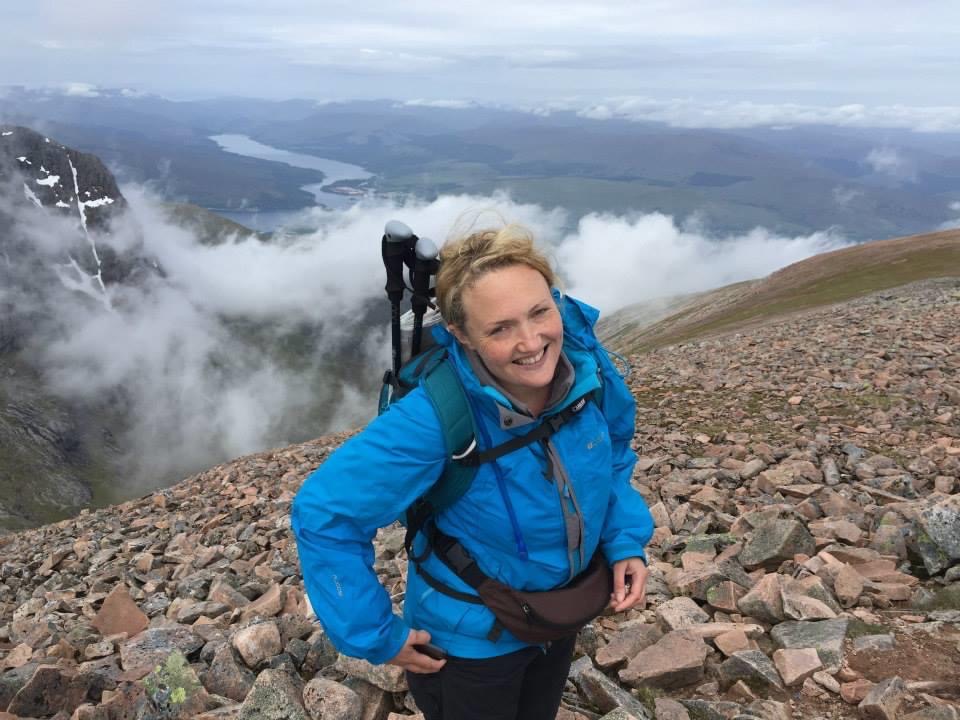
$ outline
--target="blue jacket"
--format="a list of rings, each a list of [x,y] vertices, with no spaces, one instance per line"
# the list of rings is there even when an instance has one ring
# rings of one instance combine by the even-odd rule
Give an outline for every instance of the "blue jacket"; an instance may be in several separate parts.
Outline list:
[[[435,519],[440,530],[460,540],[486,574],[521,590],[548,590],[562,585],[583,568],[598,548],[610,564],[629,557],[642,557],[654,527],[647,505],[629,483],[636,457],[631,448],[636,410],[632,395],[598,346],[592,328],[598,314],[594,308],[555,293],[564,323],[564,354],[574,371],[567,397],[542,413],[547,416],[602,385],[602,409],[593,401],[551,437],[547,449],[535,443],[480,467],[468,492]],[[424,390],[418,387],[347,442],[306,479],[292,506],[292,518],[306,590],[317,616],[334,645],[344,653],[379,665],[398,654],[411,628],[429,630],[433,642],[453,656],[480,658],[504,654],[526,646],[505,630],[496,642],[486,639],[495,619],[484,606],[463,602],[432,589],[409,565],[403,618],[393,615],[390,597],[375,575],[372,539],[379,528],[390,524],[437,480],[449,456],[437,416]],[[482,385],[463,348],[442,327],[433,334],[450,352],[474,410],[480,434],[489,448],[527,431],[541,421],[516,412],[509,399],[493,385]],[[427,572],[460,592],[476,594],[431,553],[424,566]],[[425,542],[421,534],[414,547],[418,553]],[[552,467],[554,478],[546,479],[546,467]]]

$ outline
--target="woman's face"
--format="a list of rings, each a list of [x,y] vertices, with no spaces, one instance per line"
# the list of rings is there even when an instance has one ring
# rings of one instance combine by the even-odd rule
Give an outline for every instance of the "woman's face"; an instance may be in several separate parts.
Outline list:
[[[507,391],[539,412],[549,393],[562,346],[563,336],[562,320],[545,279],[537,270],[525,265],[513,265],[488,272],[479,278],[473,286],[464,291],[462,299],[466,320],[464,328],[452,328],[456,337],[463,345],[476,351],[488,369]]]

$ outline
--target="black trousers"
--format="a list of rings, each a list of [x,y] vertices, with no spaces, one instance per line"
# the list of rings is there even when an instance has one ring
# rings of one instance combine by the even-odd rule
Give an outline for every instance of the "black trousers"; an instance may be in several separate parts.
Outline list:
[[[449,657],[444,667],[435,674],[406,673],[411,693],[426,720],[555,720],[570,667],[576,636],[551,643],[546,652],[538,647],[525,648],[505,655],[483,659],[472,659]]]

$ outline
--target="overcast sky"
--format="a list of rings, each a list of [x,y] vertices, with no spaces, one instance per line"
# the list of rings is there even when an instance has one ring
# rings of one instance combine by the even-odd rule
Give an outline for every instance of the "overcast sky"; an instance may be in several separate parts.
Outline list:
[[[97,86],[125,87],[181,99],[233,94],[272,98],[380,98],[475,101],[538,106],[569,103],[592,108],[601,116],[651,100],[729,107],[732,102],[773,115],[784,104],[810,109],[860,104],[884,113],[898,112],[897,106],[937,108],[960,105],[956,95],[960,50],[960,4],[951,0],[724,0],[488,0],[483,3],[453,3],[448,0],[422,0],[406,3],[382,0],[172,0],[148,3],[125,0],[88,0],[82,3],[39,0],[7,4],[0,13],[0,85],[84,83]]]

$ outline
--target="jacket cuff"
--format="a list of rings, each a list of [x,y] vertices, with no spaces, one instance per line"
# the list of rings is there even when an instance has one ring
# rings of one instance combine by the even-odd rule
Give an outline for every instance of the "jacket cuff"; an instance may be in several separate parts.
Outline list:
[[[601,547],[609,565],[612,565],[619,561],[634,557],[640,558],[644,565],[649,565],[644,548],[638,546],[634,544],[613,544]]]
[[[366,657],[365,659],[372,664],[377,665],[385,663],[391,659],[399,653],[408,638],[410,631],[410,627],[405,623],[403,619],[395,615],[392,615],[387,640],[382,646],[377,648]]]

